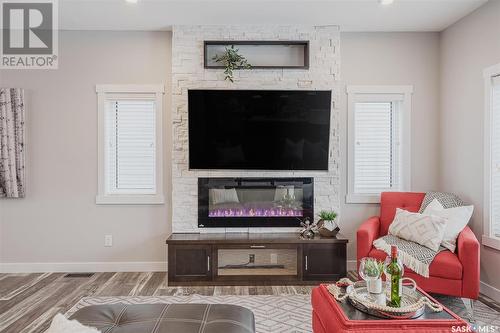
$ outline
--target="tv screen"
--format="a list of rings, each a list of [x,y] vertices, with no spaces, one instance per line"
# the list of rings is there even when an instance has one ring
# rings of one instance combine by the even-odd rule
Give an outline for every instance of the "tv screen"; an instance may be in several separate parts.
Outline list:
[[[269,170],[328,170],[328,162],[330,123],[331,91],[307,91],[221,90],[189,90],[188,95],[189,127],[189,169],[246,169]]]

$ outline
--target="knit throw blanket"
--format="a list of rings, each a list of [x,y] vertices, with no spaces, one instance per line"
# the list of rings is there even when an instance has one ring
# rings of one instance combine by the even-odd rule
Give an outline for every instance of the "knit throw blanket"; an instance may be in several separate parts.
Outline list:
[[[423,277],[429,277],[429,267],[435,256],[446,248],[440,247],[439,251],[434,251],[428,248],[414,242],[405,240],[392,235],[387,235],[378,239],[373,242],[374,247],[390,255],[392,245],[396,245],[398,248],[398,256],[404,265]]]

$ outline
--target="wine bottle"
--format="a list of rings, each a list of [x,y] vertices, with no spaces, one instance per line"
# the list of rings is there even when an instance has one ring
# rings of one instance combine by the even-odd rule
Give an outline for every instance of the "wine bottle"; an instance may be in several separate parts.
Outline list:
[[[390,284],[391,288],[389,306],[394,307],[401,307],[402,280],[402,271],[401,267],[398,263],[398,257],[397,259],[398,251],[397,246],[391,246],[391,262],[387,267],[387,271],[390,276]]]

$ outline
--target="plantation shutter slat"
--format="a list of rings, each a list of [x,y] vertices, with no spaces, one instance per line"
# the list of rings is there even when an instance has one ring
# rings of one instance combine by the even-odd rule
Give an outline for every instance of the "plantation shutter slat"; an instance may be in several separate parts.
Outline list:
[[[142,100],[125,99],[121,100],[108,100],[106,107],[106,128],[108,148],[107,153],[107,166],[106,170],[108,182],[108,191],[116,193],[127,192],[147,194],[155,192],[155,140],[156,136],[155,129],[155,102],[151,100]]]
[[[355,102],[354,114],[354,193],[359,194],[377,194],[381,192],[399,188],[400,183],[399,160],[399,121],[398,106],[400,102],[396,101],[391,101],[387,102]]]
[[[500,237],[500,77],[496,77],[492,78],[491,110],[491,167],[491,179],[492,183],[491,194],[492,234],[497,237]]]

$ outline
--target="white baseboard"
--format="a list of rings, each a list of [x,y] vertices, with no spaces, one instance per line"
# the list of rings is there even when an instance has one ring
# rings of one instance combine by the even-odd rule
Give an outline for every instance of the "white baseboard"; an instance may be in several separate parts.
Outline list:
[[[0,263],[0,273],[28,273],[51,272],[134,272],[167,271],[167,262],[72,262],[54,263],[51,262],[47,263]]]
[[[500,302],[500,289],[494,287],[486,283],[481,281],[480,286],[480,292],[485,295],[489,297],[497,302]]]

